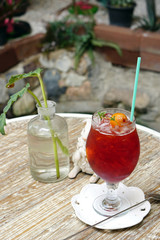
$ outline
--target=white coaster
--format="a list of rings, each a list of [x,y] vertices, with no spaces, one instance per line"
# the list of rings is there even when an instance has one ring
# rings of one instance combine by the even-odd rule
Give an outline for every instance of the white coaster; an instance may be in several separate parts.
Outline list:
[[[79,194],[72,197],[71,202],[76,214],[76,215],[80,220],[89,225],[92,225],[104,219],[106,219],[107,218],[99,214],[94,210],[92,205],[95,198],[100,195],[105,194],[106,190],[106,183],[102,183],[104,184],[89,184],[84,187],[83,188]],[[101,229],[120,229],[130,227],[135,225],[141,222],[143,219],[149,212],[151,208],[149,201],[147,201],[125,213],[118,216],[114,217],[111,219],[96,226],[94,227]],[[121,183],[119,185],[118,192],[121,196],[127,198],[128,202],[129,200],[130,205],[133,205],[139,202],[144,200],[145,198],[143,191],[139,188],[135,187],[128,187]]]

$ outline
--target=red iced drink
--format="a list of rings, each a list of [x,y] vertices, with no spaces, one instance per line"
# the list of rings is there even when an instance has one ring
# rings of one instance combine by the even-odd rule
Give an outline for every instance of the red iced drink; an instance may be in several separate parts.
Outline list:
[[[91,129],[87,139],[86,148],[87,157],[90,165],[93,170],[96,174],[107,182],[114,183],[119,182],[127,177],[131,174],[135,167],[138,161],[140,152],[140,145],[138,136],[135,125],[135,121],[130,122],[129,117],[130,113],[124,110],[123,109],[122,113],[115,115],[111,112],[96,112],[93,116]],[[107,111],[111,111],[108,108]]]

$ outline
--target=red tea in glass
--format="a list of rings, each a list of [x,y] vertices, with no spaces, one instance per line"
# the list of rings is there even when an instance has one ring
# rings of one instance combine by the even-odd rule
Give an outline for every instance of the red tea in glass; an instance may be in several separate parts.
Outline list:
[[[86,145],[86,151],[88,160],[91,167],[96,174],[107,182],[110,183],[117,183],[124,179],[130,175],[134,169],[138,161],[140,152],[140,145],[138,136],[135,124],[135,120],[132,122],[129,121],[130,113],[124,110],[116,109],[107,109],[104,111],[96,112],[93,116],[91,129],[89,133]],[[123,121],[118,125],[114,118],[112,120],[113,113],[121,111],[126,117],[125,121]]]

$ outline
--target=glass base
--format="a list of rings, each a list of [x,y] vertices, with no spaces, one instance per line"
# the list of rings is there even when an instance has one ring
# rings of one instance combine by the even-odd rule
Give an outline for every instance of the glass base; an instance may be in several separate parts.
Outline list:
[[[40,169],[31,167],[30,171],[33,178],[37,181],[45,183],[49,183],[58,182],[62,180],[68,176],[69,171],[69,167],[64,167],[62,168],[61,166],[60,171],[60,177],[58,178],[57,179],[56,172],[55,168],[48,169],[46,168]]]
[[[113,215],[131,206],[129,202],[126,198],[118,197],[116,201],[117,202],[111,201],[107,201],[106,199],[106,195],[104,194],[99,196],[94,200],[93,205],[94,210],[101,215],[108,217]]]

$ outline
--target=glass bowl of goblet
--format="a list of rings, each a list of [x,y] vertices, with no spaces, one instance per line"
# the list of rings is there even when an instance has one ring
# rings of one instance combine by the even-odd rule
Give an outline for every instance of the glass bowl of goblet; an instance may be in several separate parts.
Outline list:
[[[93,201],[93,207],[95,211],[102,215],[106,216],[110,216],[129,207],[130,204],[126,197],[119,196],[118,191],[118,187],[120,182],[128,177],[133,171],[137,165],[140,153],[140,143],[136,127],[135,117],[132,122],[130,119],[130,112],[122,109],[114,108],[105,108],[107,109],[102,109],[94,113],[92,117],[92,122],[90,132],[89,132],[86,144],[86,150],[87,158],[91,167],[96,174],[106,182],[107,186],[106,193],[99,196]]]

